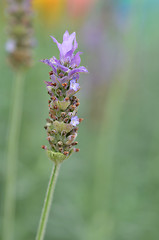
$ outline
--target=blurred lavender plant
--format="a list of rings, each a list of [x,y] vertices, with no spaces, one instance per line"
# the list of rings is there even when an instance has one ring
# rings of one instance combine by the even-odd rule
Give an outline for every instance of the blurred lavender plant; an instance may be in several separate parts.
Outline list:
[[[33,36],[33,30],[32,26],[33,14],[31,10],[31,1],[29,0],[8,0],[8,7],[7,11],[8,25],[7,30],[9,37],[8,41],[6,43],[6,50],[8,53],[8,58],[10,63],[12,67],[16,69],[30,67],[32,64],[32,50],[35,41],[32,36]]]
[[[31,8],[31,0],[8,0],[7,15],[7,24],[8,40],[6,43],[6,50],[8,54],[8,61],[10,65],[14,71],[15,76],[15,80],[13,84],[12,102],[9,129],[7,152],[6,160],[7,164],[6,171],[6,186],[4,200],[4,214],[3,227],[2,240],[10,240],[14,238],[14,226],[15,218],[14,220],[15,210],[15,194],[16,176],[18,152],[18,143],[20,130],[23,101],[24,79],[24,70],[31,66],[32,62],[32,49],[34,42],[32,36],[33,35],[32,24],[33,16]]]
[[[91,99],[90,101],[91,105],[89,109],[90,109],[90,116],[92,124],[98,124],[102,122],[103,118],[103,103],[106,103],[107,94],[111,85],[115,78],[123,69],[126,60],[125,49],[122,41],[120,41],[121,31],[121,27],[124,31],[124,26],[119,25],[117,19],[117,7],[119,3],[117,5],[116,1],[109,0],[105,1],[100,1],[97,4],[97,8],[94,8],[94,11],[87,23],[82,26],[81,30],[81,34],[84,47],[87,49],[87,60],[89,64],[90,73],[87,81],[85,85],[86,92],[87,96],[89,94]],[[128,19],[125,19],[124,23],[128,23]]]
[[[43,145],[42,148],[46,150],[49,158],[54,162],[54,167],[50,179],[42,213],[39,226],[38,232],[36,238],[38,240],[42,240],[44,237],[45,230],[52,199],[53,194],[56,180],[60,164],[74,152],[78,152],[79,149],[73,147],[78,144],[76,140],[78,130],[77,126],[83,119],[77,117],[77,112],[79,104],[79,99],[74,95],[80,90],[80,86],[78,82],[80,72],[88,72],[84,66],[79,66],[81,61],[80,56],[81,52],[74,53],[78,46],[75,31],[70,36],[67,30],[63,36],[63,42],[61,45],[53,36],[52,39],[57,45],[60,52],[60,60],[58,60],[54,57],[47,59],[41,61],[49,66],[53,69],[49,72],[50,77],[50,81],[45,81],[48,93],[50,95],[49,106],[49,118],[46,119],[47,121],[45,128],[47,132],[48,137],[47,138],[51,147],[49,149]]]

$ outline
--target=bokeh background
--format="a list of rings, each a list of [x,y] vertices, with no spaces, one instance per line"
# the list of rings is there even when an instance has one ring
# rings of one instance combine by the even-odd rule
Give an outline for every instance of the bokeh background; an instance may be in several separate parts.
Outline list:
[[[159,0],[43,0],[34,0],[33,5],[35,12],[34,21],[36,45],[34,52],[34,65],[27,73],[25,82],[22,123],[20,129],[18,171],[17,176],[15,234],[14,239],[21,240],[34,240],[40,216],[48,181],[52,168],[52,164],[48,159],[41,147],[42,144],[47,144],[45,131],[43,127],[48,114],[48,97],[44,82],[48,77],[49,68],[38,61],[41,59],[59,55],[57,48],[49,36],[52,35],[60,41],[66,28],[70,32],[76,31],[79,50],[83,52],[82,59],[82,64],[88,68],[90,74],[81,74],[80,83],[82,88],[78,95],[80,99],[80,105],[79,116],[85,119],[80,126],[78,138],[80,151],[62,164],[55,191],[55,195],[46,232],[45,240],[159,240],[159,234],[159,83]],[[5,161],[11,102],[12,102],[11,94],[14,83],[13,72],[7,64],[5,48],[7,37],[6,31],[5,2],[0,0],[0,139],[0,229],[2,225],[3,214],[6,161]]]

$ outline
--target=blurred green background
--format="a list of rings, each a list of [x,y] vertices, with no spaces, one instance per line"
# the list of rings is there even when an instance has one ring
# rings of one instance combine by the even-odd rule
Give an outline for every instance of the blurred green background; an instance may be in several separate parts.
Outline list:
[[[62,164],[55,191],[55,195],[48,223],[45,240],[159,240],[159,114],[159,32],[158,28],[159,18],[159,0],[106,0],[92,1],[52,1],[52,10],[46,6],[40,5],[42,1],[36,4],[34,21],[36,45],[34,52],[34,66],[27,72],[25,81],[22,123],[20,127],[19,153],[17,177],[15,233],[14,240],[28,240],[35,239],[36,232],[47,186],[52,166],[40,145],[47,144],[46,133],[43,127],[48,114],[48,95],[45,87],[44,80],[48,80],[48,67],[39,62],[40,59],[58,56],[58,49],[49,36],[53,34],[61,43],[63,34],[66,29],[70,32],[76,31],[79,50],[83,52],[82,59],[82,65],[86,66],[90,73],[80,77],[81,90],[78,95],[81,103],[79,112],[79,116],[85,119],[80,126],[78,137],[80,151]],[[7,39],[4,1],[0,1],[0,118],[1,122],[0,127],[1,136],[0,141],[0,239],[3,216],[4,194],[6,163],[6,150],[12,97],[11,93],[14,86],[14,75],[7,63],[5,49],[5,43]]]

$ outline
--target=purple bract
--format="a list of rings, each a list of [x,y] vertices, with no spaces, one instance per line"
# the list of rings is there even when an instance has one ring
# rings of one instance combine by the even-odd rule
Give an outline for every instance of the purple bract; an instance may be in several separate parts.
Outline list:
[[[78,46],[76,39],[76,34],[74,31],[73,33],[69,35],[68,31],[66,31],[63,36],[63,42],[61,43],[58,42],[55,38],[51,36],[51,37],[53,40],[57,45],[60,52],[60,60],[58,60],[53,56],[52,58],[48,59],[41,60],[42,62],[46,64],[52,68],[53,74],[55,76],[53,82],[55,82],[55,77],[59,83],[69,82],[69,80],[73,79],[75,76],[77,80],[79,78],[78,74],[81,72],[88,72],[86,68],[83,66],[79,67],[81,61],[80,56],[81,52],[74,53]]]

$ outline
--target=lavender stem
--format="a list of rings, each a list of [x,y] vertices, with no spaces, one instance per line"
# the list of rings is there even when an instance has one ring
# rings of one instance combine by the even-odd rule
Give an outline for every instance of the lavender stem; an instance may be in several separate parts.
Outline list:
[[[46,194],[42,211],[39,226],[38,231],[36,236],[36,240],[43,240],[46,228],[47,221],[49,216],[50,209],[53,197],[53,195],[57,178],[59,170],[61,164],[59,163],[57,164],[55,164],[52,170],[52,171],[49,182]]]
[[[6,184],[5,188],[4,205],[4,211],[3,230],[3,234],[2,239],[5,240],[9,240],[13,239],[14,232],[15,212],[15,208],[16,176],[17,169],[18,149],[18,145],[20,130],[21,122],[23,99],[24,80],[24,76],[22,72],[17,72],[16,74],[16,78],[13,84],[12,89],[13,93],[11,98],[12,102],[9,127],[9,133],[8,140],[7,153],[6,160],[7,164],[6,169]]]

